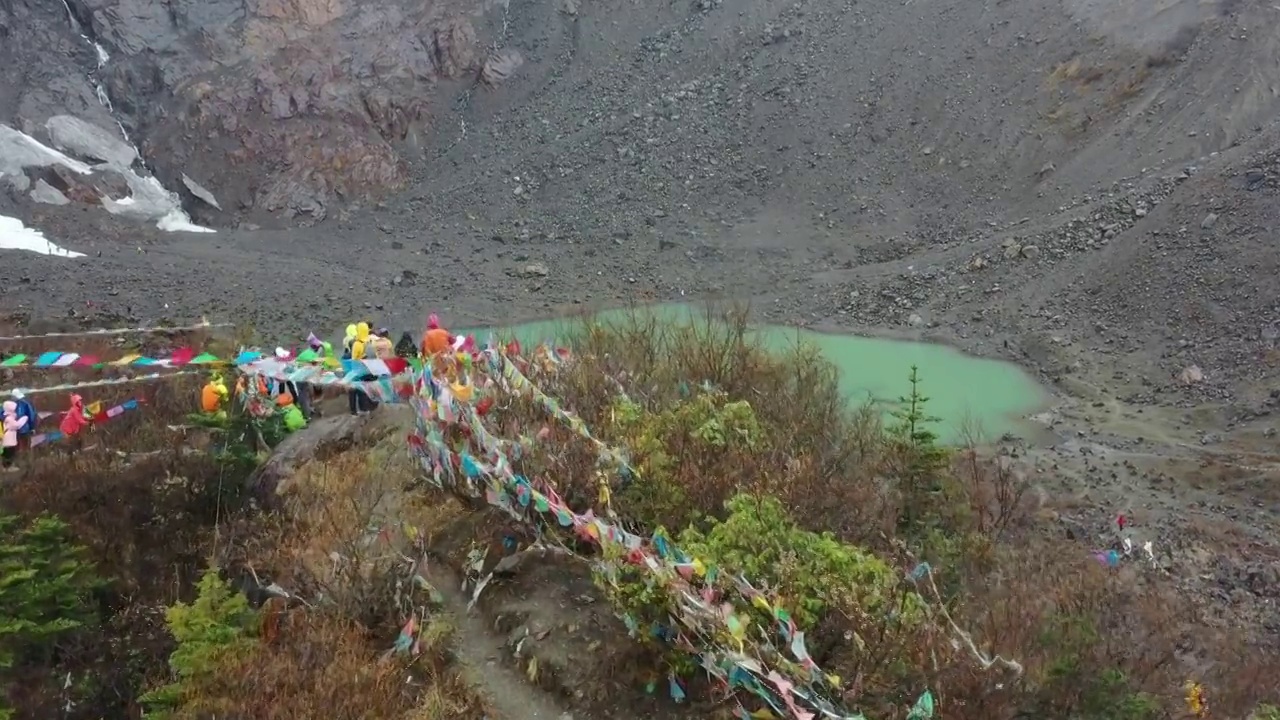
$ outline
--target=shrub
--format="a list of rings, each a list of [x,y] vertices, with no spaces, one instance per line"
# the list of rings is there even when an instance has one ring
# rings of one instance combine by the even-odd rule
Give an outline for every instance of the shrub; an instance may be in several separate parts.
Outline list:
[[[1270,704],[1264,703],[1259,705],[1250,716],[1248,720],[1280,720],[1280,707]]]
[[[662,526],[680,528],[706,514],[717,513],[734,485],[735,475],[742,474],[740,458],[754,450],[763,439],[761,429],[749,402],[729,400],[723,392],[704,391],[657,411],[648,411],[629,399],[620,398],[614,406],[615,429],[629,449],[638,476],[618,495],[625,517],[647,530]],[[726,482],[706,483],[698,479],[724,477]]]
[[[687,527],[680,536],[680,548],[693,556],[776,590],[800,628],[809,631],[829,610],[859,611],[884,617],[894,610],[894,591],[899,583],[899,575],[879,558],[856,547],[839,541],[829,533],[818,534],[799,528],[775,498],[738,495],[727,503],[728,517],[722,521],[713,521],[707,532]]]

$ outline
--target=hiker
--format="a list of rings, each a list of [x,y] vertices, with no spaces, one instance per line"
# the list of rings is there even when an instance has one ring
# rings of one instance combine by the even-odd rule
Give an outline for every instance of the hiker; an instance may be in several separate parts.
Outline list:
[[[228,397],[228,389],[221,374],[216,372],[211,375],[209,382],[202,388],[201,397],[201,409],[206,414],[220,418],[225,418],[224,404]]]
[[[423,340],[423,355],[428,358],[448,351],[451,346],[452,338],[449,332],[440,326],[438,316],[434,313],[429,316],[427,328]]]
[[[419,354],[419,349],[415,343],[410,332],[406,331],[402,334],[394,349],[395,355],[400,358],[410,360]]]
[[[16,413],[17,417],[26,419],[26,424],[18,431],[18,438],[20,447],[28,446],[32,437],[35,433],[39,418],[39,413],[31,402],[21,390],[15,389],[12,393],[12,399],[17,407]]]
[[[306,420],[312,419],[315,415],[313,404],[315,390],[311,384],[290,381],[286,384],[286,388],[289,393],[296,401],[298,409]],[[307,340],[308,347],[321,358],[326,358],[331,349],[313,333],[309,333]]]
[[[351,359],[351,351],[356,338],[357,325],[353,323],[347,326],[345,331],[344,342],[343,340],[344,359]]]
[[[281,394],[277,403],[282,411],[283,424],[288,432],[292,433],[307,427],[308,421],[303,412],[298,405],[292,402],[288,394]]]
[[[70,397],[70,404],[61,421],[59,428],[64,436],[70,437],[75,435],[88,426],[92,416],[85,410],[83,397],[74,393]]]
[[[378,329],[377,333],[373,335],[373,341],[375,354],[378,359],[387,360],[395,357],[395,353],[394,346],[390,338],[390,330],[384,327]]]
[[[19,434],[28,423],[27,417],[19,417],[17,413],[18,407],[17,403],[10,399],[2,404],[2,421],[3,437],[0,446],[0,463],[5,471],[16,470],[15,461],[18,452]]]
[[[334,357],[331,343],[320,339],[314,333],[310,333],[307,339],[308,346],[318,355],[324,359],[329,359]]]
[[[355,327],[355,338],[351,344],[350,359],[358,361],[376,359],[375,351],[368,322],[360,322]],[[349,393],[349,407],[351,414],[358,415],[370,412],[377,408],[377,403],[362,389],[353,388]],[[358,382],[367,382],[376,380],[376,376],[365,374],[356,377]]]

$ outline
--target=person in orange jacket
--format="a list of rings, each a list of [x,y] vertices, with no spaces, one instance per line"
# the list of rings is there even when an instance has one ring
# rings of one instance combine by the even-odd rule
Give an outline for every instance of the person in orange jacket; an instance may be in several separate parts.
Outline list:
[[[225,416],[225,411],[223,406],[227,399],[229,394],[225,381],[220,373],[214,373],[207,384],[203,387],[201,395],[201,405],[203,413]]]
[[[448,351],[452,344],[452,336],[448,331],[440,326],[438,316],[434,313],[429,316],[427,328],[423,340],[423,356],[430,357]]]

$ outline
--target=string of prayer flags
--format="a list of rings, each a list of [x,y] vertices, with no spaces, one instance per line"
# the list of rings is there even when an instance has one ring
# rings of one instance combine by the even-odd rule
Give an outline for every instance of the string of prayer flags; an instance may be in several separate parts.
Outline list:
[[[514,472],[511,457],[528,442],[499,439],[485,427],[473,398],[456,392],[464,374],[467,385],[488,393],[503,390],[535,399],[555,418],[594,445],[608,447],[592,435],[586,424],[536,387],[511,358],[492,346],[483,351],[475,367],[445,361],[422,369],[410,400],[416,411],[416,429],[408,444],[432,483],[484,499],[518,520],[535,524],[538,517],[606,550],[597,557],[621,559],[602,562],[601,572],[606,581],[617,578],[623,564],[642,570],[647,581],[669,598],[670,621],[649,630],[656,637],[690,651],[730,695],[737,689],[753,694],[779,717],[808,720],[818,716],[842,720],[859,718],[842,710],[824,696],[840,688],[839,678],[822,672],[808,654],[803,636],[786,610],[742,578],[727,574],[677,549],[661,533],[645,539],[595,515],[592,509],[578,514],[563,501],[548,480],[532,481]],[[757,624],[743,607],[754,608],[773,620],[773,628]],[[678,702],[686,693],[678,678],[668,678],[668,691]],[[601,451],[602,460],[621,458],[621,453]],[[771,644],[778,635],[787,642],[779,649]],[[447,432],[452,427],[466,428],[466,433]]]
[[[1093,556],[1098,562],[1111,568],[1118,567],[1122,559],[1134,556],[1134,545],[1132,536],[1126,535],[1121,538],[1121,545],[1120,549],[1113,548],[1106,550],[1093,551]],[[1142,553],[1153,567],[1157,566],[1153,541],[1145,540],[1141,547]],[[1129,524],[1123,514],[1122,514],[1117,517],[1116,524],[1122,533]]]
[[[0,367],[8,368],[71,369],[99,369],[110,367],[140,366],[145,367],[177,368],[189,365],[211,365],[228,364],[210,353],[198,353],[190,348],[182,348],[174,351],[169,357],[149,357],[136,354],[129,354],[115,360],[106,361],[94,356],[68,352],[49,351],[34,356],[20,353],[11,356],[0,362]]]
[[[96,425],[117,418],[127,412],[139,409],[143,403],[135,398],[104,410],[101,402],[93,403],[82,409],[88,424]],[[30,438],[30,448],[45,445],[64,439],[69,436],[61,428],[34,435]]]
[[[409,374],[412,368],[409,362],[402,358],[359,360],[345,359],[331,363],[322,360],[318,363],[303,361],[299,358],[289,359],[270,356],[255,352],[243,352],[233,361],[243,374],[269,377],[289,382],[302,382],[328,384],[343,382],[357,382],[358,378],[366,376],[383,377],[394,377]]]
[[[410,368],[409,362],[401,358],[358,360],[325,359],[309,348],[295,356],[282,350],[280,354],[273,355],[254,350],[241,351],[234,359],[228,360],[206,352],[198,353],[193,348],[179,348],[167,357],[152,357],[135,354],[129,354],[114,360],[104,360],[98,357],[71,352],[50,351],[34,355],[17,353],[0,361],[1,368],[66,369],[99,369],[117,367],[181,368],[190,365],[211,366],[237,365],[251,368],[262,362],[268,368],[276,368],[283,364],[307,367],[319,365],[341,370],[346,375],[394,376],[403,373]],[[264,371],[249,374],[265,374]]]

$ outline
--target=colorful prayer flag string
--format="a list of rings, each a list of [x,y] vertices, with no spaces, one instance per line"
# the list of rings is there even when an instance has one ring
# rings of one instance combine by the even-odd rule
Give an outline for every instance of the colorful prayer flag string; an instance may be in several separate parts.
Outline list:
[[[139,409],[142,404],[141,400],[133,399],[102,411],[99,403],[95,403],[86,409],[88,423],[94,425],[114,419],[130,411]],[[63,439],[68,436],[63,430],[59,429],[33,435],[30,440],[30,447],[34,448],[41,445],[46,445]]]
[[[149,357],[136,354],[127,355],[115,360],[105,361],[93,356],[74,353],[50,351],[33,356],[20,353],[11,356],[0,362],[0,368],[75,369],[87,368],[92,369],[132,366],[174,368],[190,365],[224,365],[229,363],[209,353],[197,353],[188,347],[175,351],[171,356],[163,358]]]

